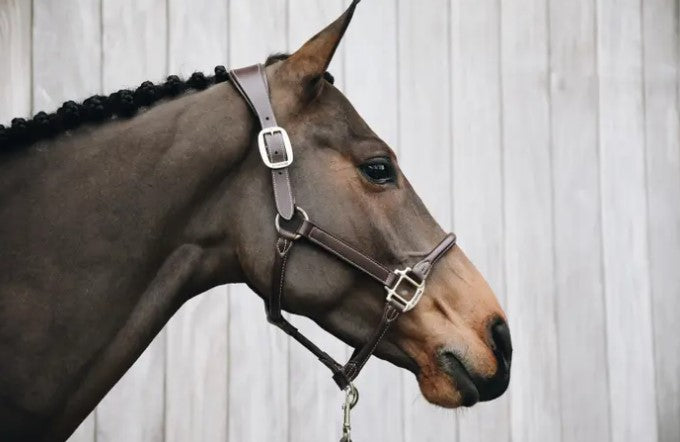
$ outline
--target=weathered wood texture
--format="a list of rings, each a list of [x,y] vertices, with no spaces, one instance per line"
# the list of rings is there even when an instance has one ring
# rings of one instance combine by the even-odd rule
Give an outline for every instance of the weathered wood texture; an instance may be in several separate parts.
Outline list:
[[[607,354],[609,370],[609,387],[612,440],[620,441],[657,440],[657,411],[655,383],[653,329],[652,324],[647,208],[645,158],[645,114],[641,3],[637,0],[599,0],[597,6],[598,28],[599,109],[601,206],[607,341]],[[678,200],[670,201],[666,204],[677,204]],[[661,146],[648,146],[653,149]]]
[[[32,3],[21,0],[5,0],[0,5],[0,54],[3,58],[0,68],[0,104],[0,124],[8,124],[13,117],[28,117],[31,113],[32,81],[32,47]]]
[[[644,0],[642,12],[644,93],[646,186],[651,299],[653,316],[656,393],[656,405],[659,442],[670,442],[680,440],[680,342],[677,331],[677,318],[680,311],[680,273],[677,268],[680,261],[680,166],[680,25],[680,3],[676,0]]]
[[[485,275],[508,313],[516,351],[511,389],[502,399],[459,413],[433,408],[421,398],[412,375],[381,361],[371,361],[357,383],[363,395],[353,419],[355,440],[424,441],[654,441],[680,441],[680,335],[676,329],[680,305],[680,12],[677,0],[439,0],[433,1],[373,0],[362,3],[331,67],[339,85],[376,132],[398,152],[401,166],[442,225],[458,231],[460,244]],[[261,440],[324,441],[340,437],[340,397],[325,368],[282,333],[265,322],[262,301],[244,286],[218,287],[188,303],[72,437],[71,441]],[[137,85],[144,80],[162,80],[166,74],[211,71],[215,65],[239,66],[263,60],[270,53],[293,50],[341,12],[350,0],[0,0],[0,125],[41,110],[54,110],[65,100]],[[292,318],[301,328],[338,358],[348,357],[350,349],[303,318]]]
[[[507,313],[514,340],[513,376],[510,400],[511,404],[510,433],[513,441],[560,441],[560,394],[558,374],[558,343],[555,317],[556,291],[554,264],[554,243],[550,133],[549,51],[548,0],[502,1],[500,34],[501,44],[502,130],[504,204],[505,229],[504,244]]]
[[[575,0],[567,2],[550,0],[550,87],[551,101],[550,110],[552,162],[556,315],[558,339],[559,384],[562,427],[562,441],[577,442],[585,440],[609,440],[610,428],[608,396],[605,319],[602,273],[602,229],[600,211],[599,158],[598,153],[598,86],[595,32],[595,0]]]

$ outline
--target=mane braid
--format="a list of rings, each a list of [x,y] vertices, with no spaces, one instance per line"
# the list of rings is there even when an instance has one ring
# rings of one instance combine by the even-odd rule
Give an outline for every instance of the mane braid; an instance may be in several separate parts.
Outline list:
[[[228,81],[227,69],[223,66],[216,66],[214,70],[214,75],[206,76],[200,72],[195,72],[185,81],[174,75],[169,76],[163,84],[155,84],[149,81],[143,82],[136,90],[122,89],[108,96],[98,95],[91,96],[80,103],[72,101],[67,101],[54,113],[37,112],[32,119],[14,118],[10,127],[0,126],[0,154],[11,152],[19,148],[54,136],[79,127],[87,123],[96,123],[111,118],[129,118],[133,116],[142,108],[150,107],[159,100],[166,98],[173,98],[188,90],[202,90],[212,85]]]
[[[163,98],[173,98],[184,92],[191,90],[203,90],[215,84],[230,81],[225,66],[219,65],[214,68],[214,75],[206,76],[200,72],[194,72],[186,81],[175,75],[169,76],[163,84],[155,84],[147,80],[134,90],[122,89],[107,96],[97,95],[92,96],[79,103],[72,101],[65,102],[56,112],[48,114],[41,111],[34,115],[32,119],[14,118],[10,127],[0,126],[0,154],[12,152],[20,148],[74,129],[88,123],[97,123],[112,118],[131,118],[142,108],[148,108]],[[266,66],[287,59],[289,54],[273,54],[266,61]],[[327,71],[323,77],[333,85],[335,79]]]

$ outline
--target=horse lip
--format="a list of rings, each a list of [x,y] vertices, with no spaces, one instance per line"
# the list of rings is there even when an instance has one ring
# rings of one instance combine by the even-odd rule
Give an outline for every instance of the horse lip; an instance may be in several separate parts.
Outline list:
[[[412,357],[399,346],[389,342],[382,342],[379,346],[375,354],[376,357],[387,361],[398,367],[409,371],[418,376],[420,372],[420,367],[414,358]]]
[[[471,375],[455,353],[446,349],[438,351],[438,363],[440,368],[450,379],[460,393],[462,398],[461,405],[469,407],[477,403],[480,399],[480,393]]]

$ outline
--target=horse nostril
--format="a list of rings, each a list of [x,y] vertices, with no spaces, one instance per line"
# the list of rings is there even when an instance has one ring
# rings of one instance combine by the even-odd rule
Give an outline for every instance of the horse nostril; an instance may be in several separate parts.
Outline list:
[[[503,363],[505,369],[509,368],[512,357],[512,346],[509,328],[507,324],[504,320],[497,320],[491,327],[490,331],[494,349],[494,352],[499,359],[499,363]]]

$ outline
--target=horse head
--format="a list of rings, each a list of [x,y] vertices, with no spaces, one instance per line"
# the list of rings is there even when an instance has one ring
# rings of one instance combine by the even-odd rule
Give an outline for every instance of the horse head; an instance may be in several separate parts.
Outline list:
[[[354,12],[355,2],[343,15],[308,41],[290,56],[269,57],[266,70],[271,100],[278,124],[287,130],[295,153],[295,161],[290,167],[290,179],[296,202],[320,225],[377,260],[393,267],[405,267],[426,254],[444,235],[401,170],[394,151],[372,131],[346,98],[329,80],[326,70]],[[413,310],[399,318],[377,347],[375,354],[416,374],[422,393],[430,402],[446,407],[469,406],[480,400],[490,400],[502,394],[508,386],[512,351],[509,332],[504,313],[488,284],[459,247],[454,247],[434,269],[422,300]],[[360,347],[380,319],[385,297],[385,290],[369,278],[321,251],[303,243],[287,263],[286,292],[282,302],[285,310],[311,318],[323,328],[353,346]],[[234,175],[234,187],[248,193],[248,198],[240,198],[236,208],[241,215],[231,235],[239,239],[238,256],[242,272],[249,285],[263,297],[276,290],[269,250],[274,242],[273,215],[276,211],[271,197],[270,176],[256,153]],[[417,144],[403,149],[418,149]]]

